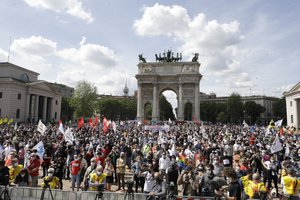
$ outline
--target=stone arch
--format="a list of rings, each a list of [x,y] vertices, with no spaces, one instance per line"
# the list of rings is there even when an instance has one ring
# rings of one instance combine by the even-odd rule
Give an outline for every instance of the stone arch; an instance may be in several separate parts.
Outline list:
[[[189,102],[187,102],[186,104],[185,102],[184,109],[184,120],[191,121],[193,118],[193,114],[192,116],[193,112],[193,104]]]
[[[152,106],[150,102],[146,102],[144,105],[144,110],[143,108],[144,112],[144,119],[147,120],[151,120],[152,118]],[[150,108],[150,112],[149,114],[149,110]]]
[[[142,62],[138,64],[138,73],[136,76],[138,83],[137,121],[141,121],[145,119],[145,107],[144,107],[147,102],[152,105],[152,120],[159,120],[159,97],[162,92],[166,90],[171,90],[175,92],[177,96],[177,120],[184,120],[184,106],[188,101],[192,106],[192,116],[195,120],[199,120],[200,116],[200,101],[199,97],[200,89],[200,81],[202,76],[199,72],[200,62],[150,62],[142,63]]]

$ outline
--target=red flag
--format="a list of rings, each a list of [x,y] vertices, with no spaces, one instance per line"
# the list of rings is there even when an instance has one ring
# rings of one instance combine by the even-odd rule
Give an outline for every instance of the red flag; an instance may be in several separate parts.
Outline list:
[[[282,136],[284,135],[284,131],[283,127],[281,127],[279,132],[281,137]]]
[[[93,120],[94,119],[90,118],[88,124],[90,125],[88,126],[93,126]]]
[[[95,117],[94,126],[98,127],[97,126],[99,125],[99,121],[98,117]]]
[[[105,134],[108,130],[109,126],[109,122],[104,116],[103,121],[103,130]]]
[[[79,119],[78,122],[78,128],[80,128],[84,126],[84,118],[83,117]]]
[[[59,127],[61,123],[62,125],[62,120],[59,120],[58,125]]]

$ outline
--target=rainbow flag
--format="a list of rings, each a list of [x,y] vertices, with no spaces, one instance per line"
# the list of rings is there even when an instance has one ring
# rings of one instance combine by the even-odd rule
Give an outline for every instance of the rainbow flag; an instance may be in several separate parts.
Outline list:
[[[178,166],[181,168],[183,168],[187,166],[187,159],[184,155],[180,154],[178,158]]]

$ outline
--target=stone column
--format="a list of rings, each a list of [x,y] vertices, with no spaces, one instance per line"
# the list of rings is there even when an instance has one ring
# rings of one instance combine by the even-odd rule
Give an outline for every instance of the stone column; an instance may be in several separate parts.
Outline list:
[[[155,83],[153,83],[153,98],[152,103],[153,101],[152,105],[153,103],[152,108],[152,120],[156,120],[158,119],[157,114],[157,101],[158,103],[157,98],[157,84]]]
[[[43,98],[43,108],[42,117],[43,121],[46,121],[46,117],[47,105],[47,98],[45,95]]]
[[[53,99],[50,97],[49,98],[48,112],[48,116],[46,116],[50,119],[48,120],[52,120],[52,103]]]
[[[34,110],[34,121],[37,122],[38,122],[39,119],[38,114],[39,108],[38,110],[39,104],[39,96],[37,95],[35,95],[35,99]]]
[[[28,123],[27,122],[28,118],[31,117],[30,110],[31,101],[29,100],[31,100],[29,92],[27,95],[26,93],[25,107],[25,111],[24,120],[23,118],[24,122]]]
[[[195,112],[194,116],[195,120],[199,120],[200,118],[200,113],[199,104],[200,106],[199,97],[199,84],[196,83],[195,86],[194,91],[195,89],[195,103],[194,108],[195,106]]]
[[[181,83],[179,83],[178,102],[178,120],[184,120],[183,113],[183,84]]]
[[[142,93],[141,95],[142,91],[142,84],[140,83],[138,83],[138,95],[137,110],[137,119],[138,121],[142,121],[143,120],[142,117]]]

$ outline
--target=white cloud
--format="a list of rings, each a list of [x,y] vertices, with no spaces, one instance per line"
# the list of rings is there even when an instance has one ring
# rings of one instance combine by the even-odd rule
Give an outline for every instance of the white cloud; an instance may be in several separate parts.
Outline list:
[[[29,6],[38,8],[51,10],[57,12],[65,12],[71,15],[86,21],[88,23],[92,23],[94,20],[91,13],[83,8],[82,3],[80,0],[24,0]]]
[[[156,4],[154,6],[144,8],[142,17],[134,22],[133,27],[136,33],[141,36],[153,36],[165,35],[176,41],[182,42],[178,50],[183,52],[184,55],[191,58],[193,53],[199,52],[199,61],[201,64],[201,71],[205,74],[212,74],[216,76],[222,76],[224,82],[236,87],[245,87],[253,85],[250,79],[245,81],[245,75],[241,74],[243,72],[241,69],[239,59],[246,51],[239,49],[239,45],[244,38],[239,29],[239,21],[232,21],[228,23],[220,23],[216,20],[207,20],[205,14],[201,13],[193,18],[189,16],[185,8],[176,5],[172,6],[167,6]],[[227,75],[233,75],[239,78],[237,80],[229,79]]]
[[[120,70],[116,69],[117,57],[113,50],[107,47],[97,44],[91,43],[87,43],[85,37],[79,42],[80,46],[61,49],[60,50],[57,43],[41,36],[32,36],[28,38],[17,38],[12,42],[11,51],[11,58],[10,62],[35,71],[41,74],[40,78],[48,81],[59,82],[72,86],[75,86],[77,81],[86,79],[97,84],[100,93],[103,87],[109,93],[118,91],[114,88],[120,88],[120,83],[123,89],[124,82],[127,75]],[[4,50],[0,49],[0,59],[7,53]]]

